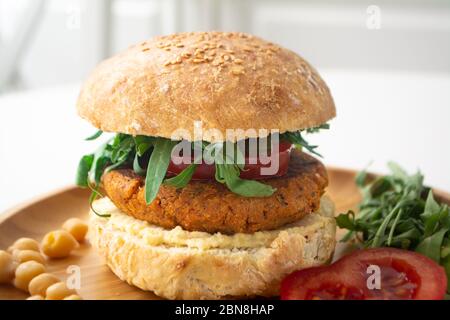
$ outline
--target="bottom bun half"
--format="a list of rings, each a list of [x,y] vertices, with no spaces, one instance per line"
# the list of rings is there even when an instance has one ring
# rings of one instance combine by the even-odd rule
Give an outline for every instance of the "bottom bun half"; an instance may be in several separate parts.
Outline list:
[[[123,213],[106,197],[94,202],[93,207],[99,214],[110,214],[111,218],[101,218],[91,211],[90,228],[90,241],[106,259],[106,263],[119,278],[141,289],[152,291],[159,296],[170,299],[212,299],[261,296],[270,297],[279,295],[279,284],[284,276],[296,270],[327,263],[332,257],[335,246],[335,234],[334,205],[328,197],[322,197],[319,211],[305,217],[297,222],[275,230],[256,232],[252,234],[239,234],[229,235],[187,231],[177,227],[170,231],[133,218]]]

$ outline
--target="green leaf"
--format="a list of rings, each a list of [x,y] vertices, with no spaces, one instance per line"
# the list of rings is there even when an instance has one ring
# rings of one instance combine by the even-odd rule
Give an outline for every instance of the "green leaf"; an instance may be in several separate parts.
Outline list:
[[[427,199],[425,205],[424,212],[420,215],[424,223],[424,236],[427,237],[431,235],[434,231],[437,226],[440,219],[441,208],[439,204],[434,199],[432,190],[430,190],[428,194]]]
[[[102,130],[98,130],[96,133],[84,139],[87,141],[91,141],[96,139],[101,136],[103,132]]]
[[[415,249],[415,251],[424,255],[430,258],[439,263],[441,258],[441,248],[443,241],[444,237],[448,230],[446,229],[442,229],[426,238],[420,243],[419,243]]]
[[[376,179],[375,179],[370,186],[369,191],[372,197],[376,198],[385,192],[391,190],[392,188],[392,184],[390,179],[386,177],[380,177]]]
[[[316,146],[310,145],[302,136],[300,131],[295,131],[297,132],[286,132],[281,135],[280,138],[281,139],[287,140],[294,144],[297,148],[301,149],[303,147],[309,151],[310,152],[320,157],[322,157],[322,156],[314,150],[318,147]]]
[[[316,133],[323,129],[327,129],[326,130],[330,128],[330,125],[326,123],[325,124],[321,124],[320,126],[315,127],[306,129],[306,132],[309,133]]]
[[[407,180],[408,182],[409,177],[407,173],[401,166],[396,163],[392,161],[389,161],[387,165],[391,171],[393,176],[397,178],[406,182]]]
[[[121,162],[123,162],[128,156],[133,149],[135,144],[134,145],[134,140],[131,136],[127,136],[119,141],[120,142],[116,143],[114,148],[111,153],[111,159],[110,159],[112,163]]]
[[[157,138],[154,143],[154,148],[149,160],[145,182],[145,199],[147,204],[150,204],[156,197],[159,190],[161,184],[166,174],[167,170],[170,160],[171,156],[171,152],[173,148],[177,143],[177,142],[162,138]]]
[[[393,223],[390,227],[390,230],[387,241],[387,246],[391,246],[395,231],[396,231],[397,224],[398,224],[403,213],[403,209],[401,208],[400,208],[397,213]]]
[[[102,196],[98,190],[98,187],[94,188],[91,188],[91,194],[89,198],[89,205],[91,209],[96,215],[101,217],[106,218],[112,216],[109,214],[102,214],[96,211],[94,207],[93,206],[93,202],[100,196]]]
[[[98,185],[100,182],[101,175],[103,174],[103,171],[107,165],[110,161],[110,157],[107,153],[107,147],[109,142],[106,142],[98,148],[94,155],[93,163],[89,172],[89,182]]]
[[[447,238],[443,240],[441,251],[441,258],[448,258],[446,257],[450,256],[450,239],[448,236]]]
[[[447,279],[447,292],[450,292],[450,255],[442,259],[441,264],[443,266],[446,273]]]
[[[115,163],[111,165],[105,167],[103,171],[103,173],[105,173],[110,172],[110,171],[118,168],[122,166],[126,163],[127,158],[122,158],[124,159],[121,159]]]
[[[173,186],[177,188],[182,188],[186,186],[192,178],[193,174],[194,174],[198,164],[192,163],[177,175],[171,178],[167,179],[164,180],[163,184],[169,185]]]
[[[216,179],[218,182],[225,183],[230,190],[239,195],[247,197],[267,197],[272,195],[276,190],[269,185],[264,184],[253,180],[247,180],[239,178],[239,169],[233,164],[220,164],[216,163]]]
[[[136,151],[139,156],[143,156],[145,152],[146,152],[152,147],[154,142],[154,138],[153,137],[141,136],[138,136],[134,137],[135,147],[136,145]]]
[[[141,166],[139,162],[139,157],[138,153],[136,153],[133,162],[133,169],[135,173],[139,175],[144,176],[146,175],[146,170],[143,168]]]
[[[377,247],[381,246],[383,242],[386,238],[386,227],[387,229],[389,223],[394,216],[397,212],[398,210],[398,206],[396,206],[385,218],[377,230],[375,235],[371,244],[371,247]]]
[[[364,187],[365,183],[367,179],[367,171],[365,170],[359,171],[355,178],[355,182],[358,187],[360,188]]]
[[[84,156],[80,159],[77,171],[76,178],[76,184],[81,187],[88,187],[88,176],[90,169],[91,169],[94,158],[94,154],[90,154]]]
[[[99,185],[101,180],[102,175],[109,162],[109,158],[105,156],[101,156],[100,158],[94,159],[94,161],[92,169],[91,168],[92,175],[90,179],[95,185]]]
[[[340,215],[336,217],[336,222],[339,228],[347,229],[353,231],[357,231],[357,227],[355,223],[355,215],[353,211],[349,211],[348,213],[344,214],[340,214]]]

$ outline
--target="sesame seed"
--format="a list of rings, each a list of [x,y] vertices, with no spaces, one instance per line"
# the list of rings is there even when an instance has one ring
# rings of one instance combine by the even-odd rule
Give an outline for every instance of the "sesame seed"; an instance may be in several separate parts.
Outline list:
[[[243,62],[243,60],[238,58],[233,61],[237,64],[242,64]]]
[[[206,61],[204,59],[196,58],[192,60],[194,61],[192,62],[197,63],[202,63]]]
[[[198,55],[204,53],[204,50],[202,49],[197,49],[194,51],[194,55]]]
[[[233,75],[239,75],[244,73],[243,69],[241,68],[232,68],[231,71]]]

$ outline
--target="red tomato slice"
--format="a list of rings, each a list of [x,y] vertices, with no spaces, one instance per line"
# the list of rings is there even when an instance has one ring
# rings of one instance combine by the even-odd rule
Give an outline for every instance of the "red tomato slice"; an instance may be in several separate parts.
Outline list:
[[[317,299],[334,300],[340,299],[345,300],[368,300],[372,299],[381,300],[401,299],[426,300],[443,300],[447,287],[447,281],[444,269],[432,260],[422,255],[409,251],[391,248],[378,248],[376,249],[358,250],[344,257],[330,266],[313,267],[292,273],[283,280],[281,286],[281,300],[313,300]],[[380,273],[380,290],[373,286],[373,272],[368,271],[369,266],[378,266]]]
[[[292,144],[287,142],[281,141],[279,145],[279,167],[277,172],[272,175],[261,175],[261,168],[266,167],[270,167],[271,163],[263,164],[257,159],[251,159],[255,161],[250,161],[250,158],[246,154],[245,161],[245,166],[243,171],[241,171],[240,177],[244,179],[264,179],[272,177],[282,176],[287,173],[288,167],[289,166],[290,152]],[[215,173],[215,164],[210,164],[202,163],[198,164],[192,178],[194,180],[207,180],[214,179]],[[178,174],[190,164],[176,164],[171,159],[167,172],[168,177],[174,176]],[[181,162],[180,159],[174,159],[176,163]],[[251,162],[257,162],[255,163],[249,163]]]

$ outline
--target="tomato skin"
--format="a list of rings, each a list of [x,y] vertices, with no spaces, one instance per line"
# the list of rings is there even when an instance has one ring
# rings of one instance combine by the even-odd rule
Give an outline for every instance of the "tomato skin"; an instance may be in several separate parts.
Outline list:
[[[282,300],[338,299],[364,300],[395,299],[434,300],[442,300],[445,296],[447,285],[446,275],[444,269],[432,260],[424,256],[414,252],[392,248],[376,248],[356,251],[345,256],[331,265],[310,268],[294,272],[285,278],[281,283],[280,296]],[[379,266],[381,270],[381,290],[369,289],[367,285],[367,269],[369,265]]]
[[[263,164],[257,159],[252,159],[255,163],[251,163],[250,158],[246,155],[244,170],[240,174],[241,179],[251,179],[256,180],[282,176],[287,173],[288,169],[292,144],[281,141],[279,147],[279,169],[274,175],[261,175],[261,168],[266,167],[270,167],[270,164]],[[202,163],[197,165],[197,167],[193,175],[192,180],[210,180],[215,178],[215,164],[210,164]],[[187,167],[190,165],[188,164],[176,164],[171,160],[168,167],[167,172],[168,177],[174,176],[178,174]]]

